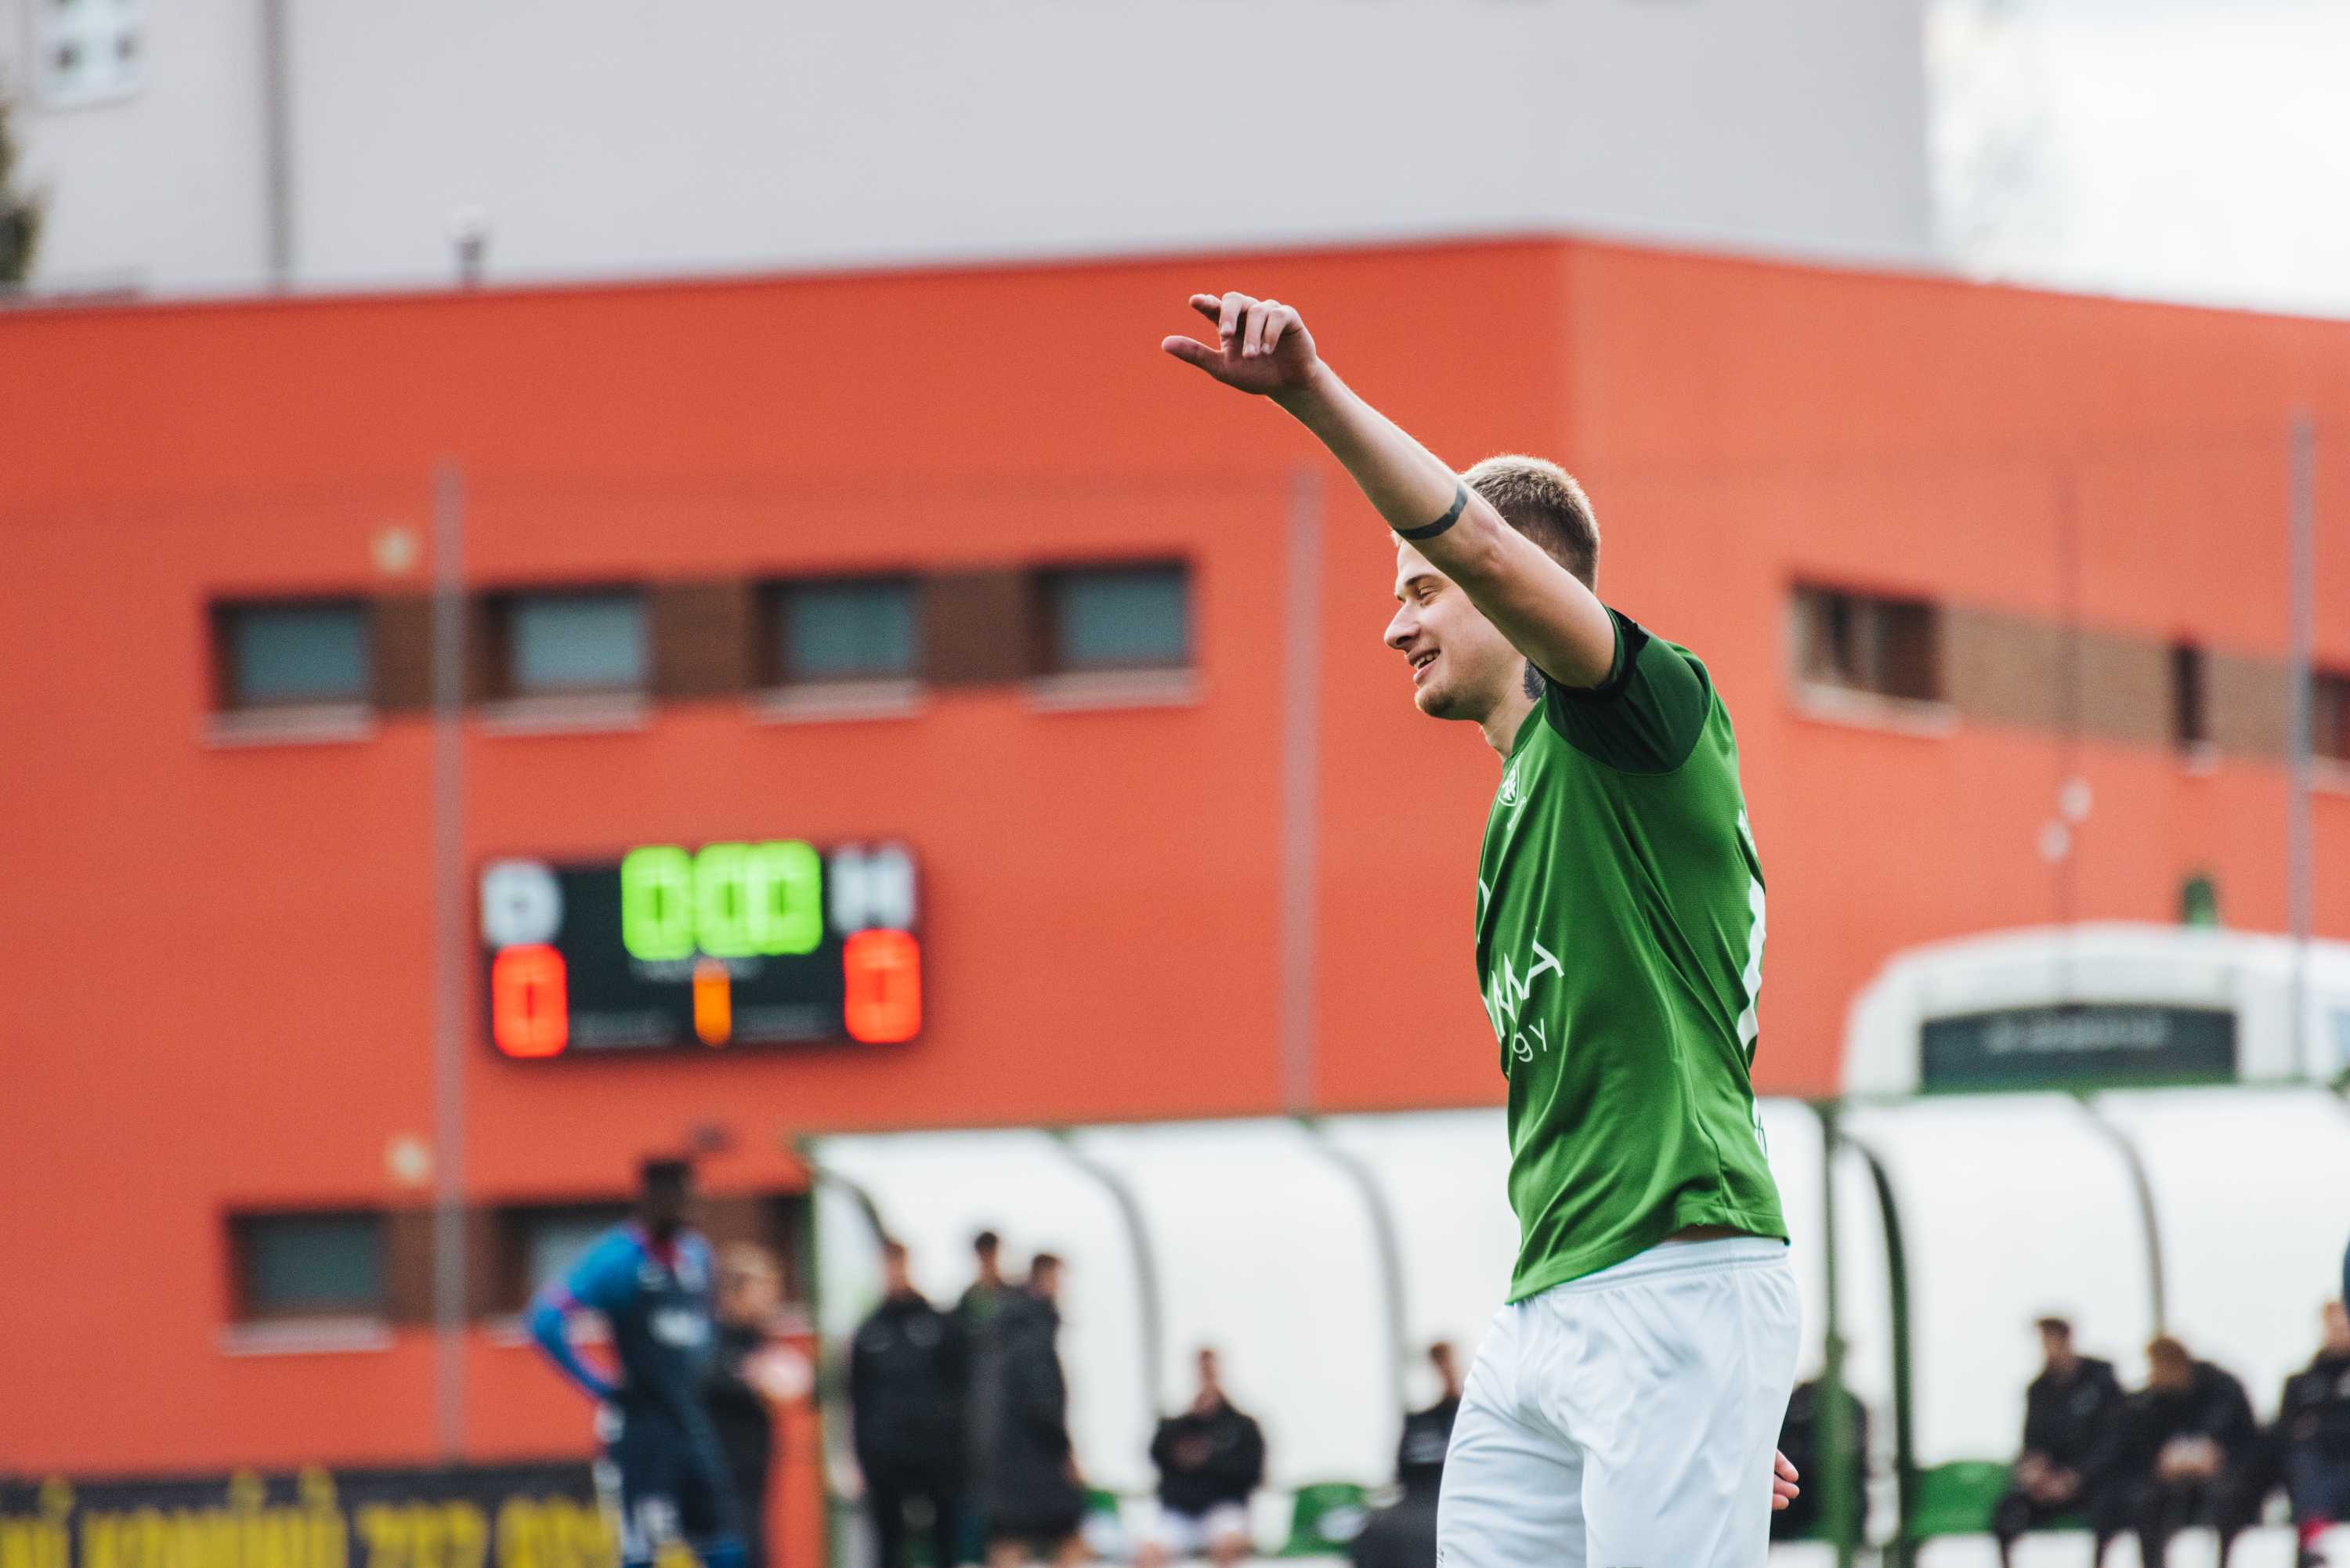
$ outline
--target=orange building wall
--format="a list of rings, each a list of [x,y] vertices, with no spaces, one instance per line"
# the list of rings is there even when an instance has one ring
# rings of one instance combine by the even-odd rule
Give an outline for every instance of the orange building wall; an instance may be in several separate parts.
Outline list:
[[[1830,1089],[1845,1002],[1889,951],[1919,940],[2060,915],[2168,919],[2189,871],[2215,873],[2231,924],[2276,929],[2285,917],[2282,770],[1966,723],[1934,739],[1808,718],[1786,679],[1787,586],[1805,575],[2278,656],[2285,623],[2283,418],[2298,403],[2350,432],[2350,327],[1531,240],[1527,243],[1109,265],[434,296],[20,312],[0,317],[0,618],[1,848],[17,913],[0,926],[6,1055],[0,1106],[0,1228],[55,1287],[0,1292],[0,1468],[122,1470],[422,1458],[432,1451],[430,1345],[328,1356],[227,1355],[224,1213],[240,1207],[421,1201],[386,1174],[387,1142],[431,1131],[430,732],[396,717],[358,743],[233,748],[205,743],[207,600],[220,595],[380,587],[369,542],[393,523],[425,532],[433,462],[464,465],[470,577],[484,586],[1180,555],[1193,563],[1200,701],[1178,708],[1045,713],[1014,688],[931,692],[910,720],[763,723],[734,701],[661,707],[635,732],[470,736],[467,857],[754,834],[908,840],[923,858],[929,1030],[908,1048],[526,1066],[469,1054],[467,1181],[484,1202],[619,1191],[638,1152],[709,1126],[733,1137],[705,1177],[720,1191],[797,1184],[785,1140],[809,1129],[1265,1112],[1276,1108],[1285,526],[1295,475],[1322,479],[1315,1106],[1329,1109],[1490,1103],[1502,1086],[1469,968],[1470,870],[1496,765],[1471,732],[1419,719],[1400,661],[1379,646],[1393,559],[1384,530],[1301,431],[1159,355],[1191,289],[1248,286],[1296,301],[1342,373],[1450,460],[1514,449],[1557,454],[1585,476],[1602,515],[1607,597],[1707,658],[1735,716],[1773,900],[1760,1083],[1776,1093]],[[582,1411],[525,1348],[475,1336],[468,1430],[477,1458],[581,1449]],[[2321,467],[2320,652],[2350,666],[2350,468],[2336,437]],[[2350,934],[2350,797],[2318,801],[2319,929]],[[2095,786],[2069,894],[2035,844],[2073,771]]]

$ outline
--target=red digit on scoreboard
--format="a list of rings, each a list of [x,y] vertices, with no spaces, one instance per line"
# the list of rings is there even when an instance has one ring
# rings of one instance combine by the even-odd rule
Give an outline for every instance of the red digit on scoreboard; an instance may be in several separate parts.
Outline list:
[[[842,950],[845,981],[844,1023],[851,1037],[862,1043],[899,1043],[913,1038],[920,1027],[921,1004],[919,943],[911,934],[893,929],[872,929],[848,936]]]
[[[494,959],[491,980],[494,1043],[502,1053],[514,1058],[544,1058],[560,1054],[568,1043],[567,983],[564,959],[555,948],[542,943],[504,948]]]

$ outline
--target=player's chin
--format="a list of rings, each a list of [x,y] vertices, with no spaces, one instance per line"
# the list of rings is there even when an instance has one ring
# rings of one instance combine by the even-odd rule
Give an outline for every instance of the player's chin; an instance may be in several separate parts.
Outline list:
[[[1457,698],[1441,680],[1433,680],[1416,689],[1413,694],[1414,704],[1423,715],[1440,719],[1451,719],[1459,716]]]

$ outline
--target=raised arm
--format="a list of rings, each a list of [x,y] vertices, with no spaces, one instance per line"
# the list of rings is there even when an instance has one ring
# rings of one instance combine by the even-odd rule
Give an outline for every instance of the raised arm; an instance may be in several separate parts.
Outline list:
[[[1449,466],[1345,385],[1320,355],[1295,307],[1230,292],[1191,296],[1191,306],[1218,326],[1214,346],[1178,335],[1163,340],[1164,350],[1238,390],[1267,397],[1295,417],[1330,450],[1390,526],[1457,586],[1515,648],[1562,685],[1588,688],[1607,680],[1616,652],[1616,628],[1595,595],[1545,551],[1510,525]]]

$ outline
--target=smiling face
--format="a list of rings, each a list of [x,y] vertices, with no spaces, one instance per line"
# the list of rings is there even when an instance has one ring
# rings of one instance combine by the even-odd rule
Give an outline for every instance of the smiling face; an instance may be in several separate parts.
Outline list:
[[[1395,596],[1399,607],[1384,633],[1387,645],[1403,654],[1409,665],[1415,705],[1430,717],[1482,722],[1523,681],[1525,659],[1471,602],[1466,595],[1408,543],[1399,545]]]

